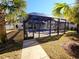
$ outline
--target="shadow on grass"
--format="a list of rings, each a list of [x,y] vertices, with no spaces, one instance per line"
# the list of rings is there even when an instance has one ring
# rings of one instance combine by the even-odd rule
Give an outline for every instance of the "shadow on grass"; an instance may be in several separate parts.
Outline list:
[[[25,43],[23,48],[26,48],[31,47],[36,45],[43,44],[49,42],[55,41],[59,39],[60,38],[62,38],[60,37],[64,34],[60,35],[56,35],[49,37],[51,36],[46,37],[38,38],[25,40],[24,43]]]
[[[3,47],[4,49],[0,51],[0,54],[6,53],[14,51],[21,50],[22,48],[22,44],[18,43],[13,43],[11,44],[10,44],[5,47]]]
[[[17,34],[19,34],[21,30],[18,30],[14,35],[9,38],[9,41],[11,38],[11,40],[15,38]]]
[[[0,44],[0,54],[6,53],[9,52],[16,51],[22,49],[22,43],[24,42],[17,42],[14,40],[13,40],[16,36],[17,35],[19,34],[21,30],[19,30],[7,40],[6,43],[2,44]]]
[[[30,47],[41,44],[52,41],[58,40],[62,35],[58,35],[60,36],[56,35],[54,36],[49,37],[45,37],[38,39],[39,38],[35,39],[30,39],[23,41],[25,42],[25,46],[23,48],[22,44],[23,46],[23,42],[22,41],[20,42],[11,41],[10,44],[6,44],[8,45],[4,44],[6,45],[7,48],[2,51],[0,51],[0,54],[7,53],[9,52],[21,50],[21,49]],[[15,38],[17,34],[19,34],[20,31],[19,31],[13,35],[10,39],[10,40],[14,40],[12,39]],[[37,43],[37,41],[38,41],[38,42]],[[11,47],[8,47],[9,46]]]
[[[54,35],[56,36],[46,37],[38,39],[36,39],[40,44],[52,41],[56,41],[57,40],[60,38],[61,38],[62,35]]]

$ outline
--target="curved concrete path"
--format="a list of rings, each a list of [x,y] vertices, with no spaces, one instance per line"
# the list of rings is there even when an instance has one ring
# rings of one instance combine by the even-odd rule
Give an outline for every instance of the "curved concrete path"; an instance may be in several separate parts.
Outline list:
[[[33,40],[26,40],[23,42],[23,46],[21,59],[51,59],[49,57],[43,49],[36,40],[32,39]]]

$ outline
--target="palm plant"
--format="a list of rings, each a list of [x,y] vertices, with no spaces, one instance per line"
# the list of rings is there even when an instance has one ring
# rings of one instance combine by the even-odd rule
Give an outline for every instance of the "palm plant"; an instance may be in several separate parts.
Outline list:
[[[76,0],[76,3],[79,3],[79,0]]]
[[[22,17],[26,16],[26,12],[24,11],[26,7],[26,2],[23,0],[13,0],[13,6],[9,7],[8,6],[9,13],[6,17],[7,21],[12,21],[16,20],[17,16],[21,15]]]
[[[16,19],[18,15],[26,16],[26,13],[23,12],[25,12],[26,4],[25,0],[0,0],[0,14],[1,14],[0,17],[2,17],[2,19],[0,19],[0,41],[5,42],[6,40],[6,36],[5,23],[5,19],[8,21],[14,21],[15,17]],[[5,16],[1,16],[3,14]],[[2,23],[3,20],[4,23]],[[6,12],[7,12],[7,13],[6,14]]]
[[[75,4],[74,6],[71,6],[65,3],[56,3],[55,8],[53,10],[53,14],[58,17],[62,17],[69,21],[70,22],[72,22],[78,25],[78,27],[77,30],[79,27],[78,23],[79,25],[79,4]],[[78,29],[77,33],[79,32],[79,30]]]

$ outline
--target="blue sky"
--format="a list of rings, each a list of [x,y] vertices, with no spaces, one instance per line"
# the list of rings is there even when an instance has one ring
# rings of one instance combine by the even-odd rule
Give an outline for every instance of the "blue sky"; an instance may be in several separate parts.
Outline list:
[[[43,13],[47,15],[52,15],[52,8],[54,7],[55,3],[62,2],[64,2],[68,4],[71,4],[75,2],[75,0],[26,0],[27,2],[27,7],[26,12],[29,13],[34,12]]]

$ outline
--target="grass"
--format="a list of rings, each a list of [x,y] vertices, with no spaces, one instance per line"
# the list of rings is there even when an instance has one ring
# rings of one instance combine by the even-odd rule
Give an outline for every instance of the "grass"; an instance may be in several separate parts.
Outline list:
[[[21,31],[13,38],[11,38],[17,42],[9,45],[12,45],[11,48],[5,50],[0,52],[0,59],[21,59],[21,57],[22,49],[21,51],[22,47],[23,36],[22,32],[23,34],[23,31]],[[9,38],[16,34],[17,31],[14,31],[10,33],[6,36]]]
[[[8,58],[11,59],[20,59],[21,58],[21,54],[22,50],[21,52],[22,47],[23,46],[17,43],[16,44],[12,44],[14,45],[9,49],[7,49],[5,50],[0,52],[0,59]]]
[[[62,36],[63,35],[57,36],[48,37],[37,39],[38,43],[39,42],[43,49],[44,49],[51,59],[75,59],[67,53],[62,47],[62,45],[66,42],[68,42],[72,40],[77,41],[78,41],[78,37],[79,37],[77,34],[78,33],[72,32],[68,32],[68,33]],[[21,59],[21,57],[22,49],[21,51],[22,47],[23,35],[22,33],[24,32],[20,31],[13,39],[17,42],[19,42],[14,44],[13,43],[13,47],[9,49],[7,49],[4,51],[0,52],[0,59],[6,59],[4,58],[9,59]],[[12,32],[7,35],[8,37],[9,38],[17,32],[14,32],[16,31]],[[74,38],[74,39],[73,40],[73,38]]]
[[[50,42],[51,41],[55,41],[59,39],[62,35],[58,35],[60,36],[57,35],[55,36],[48,37],[50,36],[46,37],[43,37],[39,39],[35,39],[41,44],[42,43]]]
[[[65,43],[70,41],[71,43],[72,40],[71,37],[74,37],[75,38],[75,37],[78,38],[79,36],[75,32],[68,32],[68,33],[62,36],[60,35],[60,36],[54,36],[50,38],[47,38],[47,39],[46,38],[43,38],[41,40],[38,40],[39,43],[41,43],[42,42],[42,44],[41,45],[43,49],[45,50],[49,57],[50,57],[50,59],[74,59],[74,57],[73,56],[71,56],[67,53],[67,51],[64,50],[62,46]],[[47,40],[47,42],[46,41]],[[43,43],[43,42],[45,42]],[[44,39],[44,40],[43,40]],[[46,39],[46,40],[45,39]],[[44,40],[45,40],[45,41]]]

